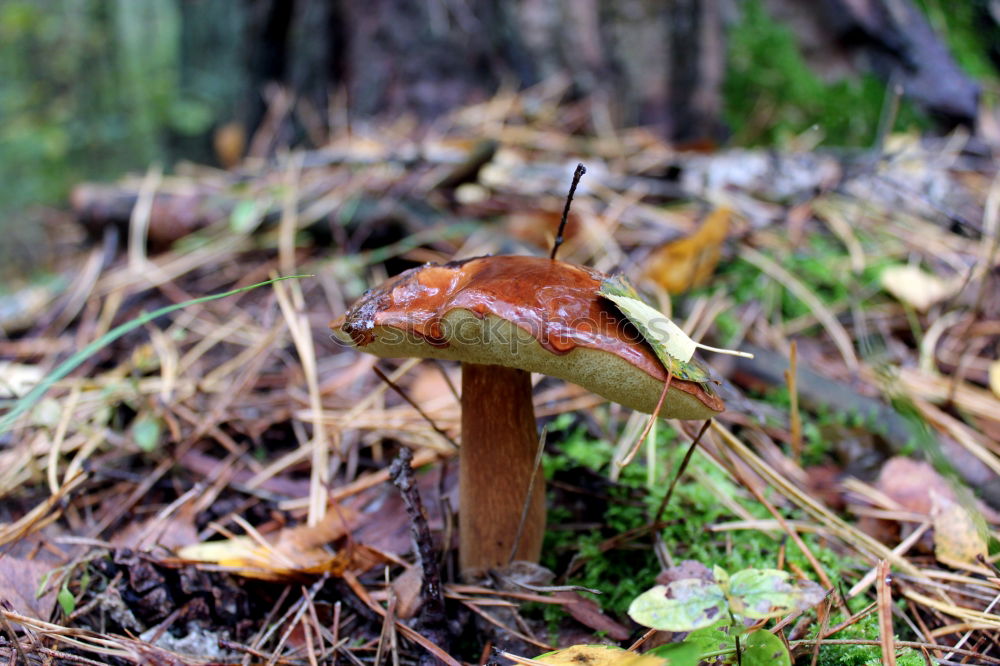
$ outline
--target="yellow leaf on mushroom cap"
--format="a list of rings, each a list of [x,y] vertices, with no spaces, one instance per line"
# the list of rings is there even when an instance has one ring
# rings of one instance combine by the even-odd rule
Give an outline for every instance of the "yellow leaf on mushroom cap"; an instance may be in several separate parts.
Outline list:
[[[637,292],[623,275],[614,275],[603,280],[599,292],[601,296],[613,302],[616,306],[640,332],[647,343],[652,346],[658,357],[674,376],[678,376],[683,379],[700,382],[708,381],[708,376],[701,367],[691,361],[696,348],[731,355],[753,358],[753,354],[732,350],[715,348],[695,341],[691,338],[667,316],[642,301]]]

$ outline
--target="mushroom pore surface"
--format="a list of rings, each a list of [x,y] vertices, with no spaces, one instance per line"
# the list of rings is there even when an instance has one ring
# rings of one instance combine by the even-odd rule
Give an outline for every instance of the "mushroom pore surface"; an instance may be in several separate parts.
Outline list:
[[[332,326],[337,337],[362,351],[389,358],[420,357],[511,367],[565,379],[622,405],[648,413],[654,411],[668,373],[628,320],[597,292],[605,275],[595,270],[545,258],[512,255],[482,257],[439,265],[431,264],[408,270],[369,292]],[[670,392],[659,415],[670,418],[707,419],[724,410],[724,403],[705,385],[672,378]]]

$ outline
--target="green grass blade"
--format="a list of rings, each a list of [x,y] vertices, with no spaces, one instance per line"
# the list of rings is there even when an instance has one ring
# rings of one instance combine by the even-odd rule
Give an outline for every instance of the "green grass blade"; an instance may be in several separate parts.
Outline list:
[[[189,306],[206,302],[245,292],[283,280],[312,277],[308,275],[297,275],[277,278],[221,293],[198,298],[161,308],[145,314],[114,328],[65,360],[31,390],[16,402],[12,409],[0,419],[0,435],[11,429],[18,418],[34,406],[54,384],[68,375],[97,351],[126,334],[161,316]]]

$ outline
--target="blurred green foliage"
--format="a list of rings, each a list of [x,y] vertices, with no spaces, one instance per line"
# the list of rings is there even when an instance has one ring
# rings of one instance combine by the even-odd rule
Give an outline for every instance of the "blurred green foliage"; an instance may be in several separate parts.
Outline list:
[[[157,130],[176,91],[172,41],[176,40],[178,21],[169,1],[102,3],[13,1],[0,7],[0,114],[4,119],[0,133],[5,158],[0,162],[0,179],[12,188],[4,203],[11,207],[58,198],[73,179],[111,176],[124,168],[143,164],[159,155]]]
[[[995,0],[967,0],[963,2],[955,2],[951,0],[914,0],[924,10],[933,28],[942,35],[955,58],[963,69],[978,80],[994,84],[994,89],[1000,73],[989,57],[1000,57],[1000,27],[995,20],[985,21],[991,11],[989,5]]]
[[[792,137],[815,126],[822,134],[824,144],[835,146],[866,146],[872,144],[886,98],[886,86],[870,74],[854,79],[826,82],[808,66],[790,29],[771,18],[760,0],[748,0],[742,4],[740,22],[729,29],[727,73],[723,89],[724,119],[732,131],[734,143],[742,145],[783,145]],[[924,114],[903,99],[895,125],[897,129],[913,127],[926,128],[930,125]]]
[[[239,92],[238,78],[231,73],[240,64],[231,51],[199,55],[212,66],[192,67],[186,34],[201,29],[181,11],[186,6],[176,0],[4,0],[0,5],[0,214],[0,229],[6,229],[5,221],[24,228],[25,217],[10,214],[34,203],[59,201],[75,181],[113,178],[130,169],[143,169],[152,161],[169,161],[177,156],[172,149],[191,136],[202,135],[231,108]],[[239,34],[238,13],[224,11],[238,0],[220,0],[209,4],[219,19],[212,29]],[[229,68],[227,75],[202,76],[204,70],[219,71],[218,65]]]
[[[851,259],[842,243],[830,234],[811,233],[800,244],[783,246],[781,252],[768,254],[801,281],[829,307],[842,307],[853,302],[866,307],[876,304],[884,297],[880,284],[882,270],[893,263],[891,258],[873,253],[867,254],[864,269],[855,275],[851,267]],[[783,288],[753,265],[739,256],[719,267],[715,285],[722,285],[734,302],[741,304],[764,300],[764,317],[786,321],[813,314],[809,306],[788,290]],[[880,239],[870,238],[862,231],[855,235],[866,249],[879,247]],[[724,334],[735,331],[739,324],[728,314],[721,325]]]

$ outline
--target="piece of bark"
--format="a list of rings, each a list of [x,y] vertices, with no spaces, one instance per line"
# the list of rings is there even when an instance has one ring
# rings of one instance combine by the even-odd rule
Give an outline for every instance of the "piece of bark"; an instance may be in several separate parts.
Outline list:
[[[228,214],[232,202],[213,202],[212,193],[197,188],[187,192],[177,193],[160,192],[154,195],[150,210],[147,237],[151,248],[164,248],[180,238],[206,226]],[[100,237],[106,227],[113,226],[126,230],[138,198],[138,191],[121,186],[90,183],[82,183],[73,188],[70,197],[70,204],[79,222],[95,237]]]

